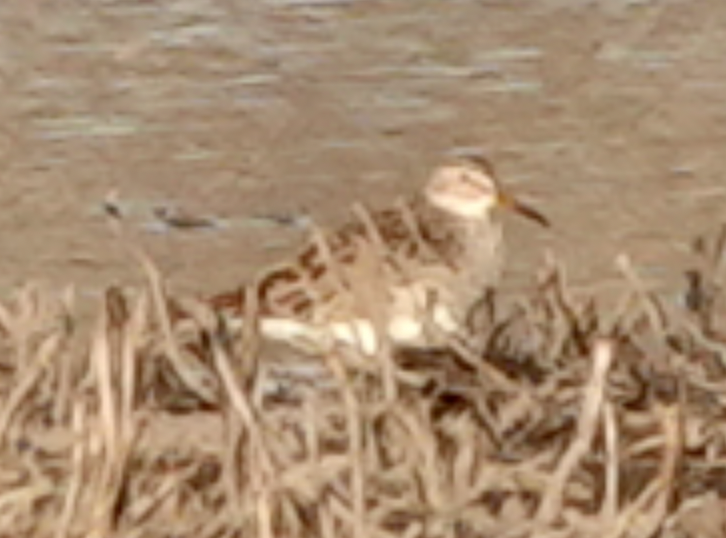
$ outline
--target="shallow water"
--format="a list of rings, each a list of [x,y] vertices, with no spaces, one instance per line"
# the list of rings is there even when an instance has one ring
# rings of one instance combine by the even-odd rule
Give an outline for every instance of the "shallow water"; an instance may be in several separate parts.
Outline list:
[[[512,190],[545,211],[557,226],[549,233],[511,219],[511,283],[524,283],[548,250],[564,258],[576,283],[602,288],[614,281],[614,257],[625,252],[655,285],[676,279],[688,262],[689,241],[695,234],[717,228],[726,206],[725,152],[726,4],[716,2],[580,2],[568,1],[489,2],[284,0],[261,2],[184,0],[157,5],[129,0],[52,2],[11,0],[0,4],[0,71],[2,75],[0,150],[2,157],[0,287],[5,288],[29,278],[76,284],[90,294],[109,282],[139,280],[138,270],[106,224],[100,205],[112,193],[124,209],[130,234],[142,243],[177,287],[209,291],[234,286],[259,266],[286,255],[303,232],[297,220],[309,214],[326,224],[339,221],[355,198],[375,206],[417,188],[431,168],[456,149],[477,148],[489,155]],[[176,206],[195,214],[217,217],[228,225],[205,231],[159,227],[153,215],[158,206]]]

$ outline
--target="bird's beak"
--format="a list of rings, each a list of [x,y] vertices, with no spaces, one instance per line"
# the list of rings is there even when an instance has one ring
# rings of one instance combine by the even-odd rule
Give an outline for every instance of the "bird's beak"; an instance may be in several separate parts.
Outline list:
[[[550,227],[551,225],[549,221],[545,216],[535,209],[521,202],[509,194],[504,193],[500,193],[498,199],[499,206],[517,213],[527,218],[536,222],[544,227]]]

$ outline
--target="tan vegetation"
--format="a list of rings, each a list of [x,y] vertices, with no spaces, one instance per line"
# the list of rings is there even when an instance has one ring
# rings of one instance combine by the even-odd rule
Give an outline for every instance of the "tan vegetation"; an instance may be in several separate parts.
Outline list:
[[[554,263],[542,269],[530,294],[505,301],[489,294],[473,320],[475,338],[447,350],[399,350],[363,364],[335,351],[305,370],[268,361],[251,324],[243,334],[233,334],[204,304],[168,293],[152,265],[143,261],[149,284],[139,290],[108,289],[92,328],[77,321],[72,293],[25,288],[0,307],[0,527],[4,536],[250,536],[565,537],[722,536],[726,531],[721,501],[726,437],[726,351],[723,304],[718,288],[724,235],[700,245],[704,265],[691,273],[687,290],[672,290],[682,301],[653,296],[624,259],[621,266],[627,290],[616,309],[600,309],[592,297],[573,297],[563,270]],[[192,314],[183,324],[173,323],[178,307]]]

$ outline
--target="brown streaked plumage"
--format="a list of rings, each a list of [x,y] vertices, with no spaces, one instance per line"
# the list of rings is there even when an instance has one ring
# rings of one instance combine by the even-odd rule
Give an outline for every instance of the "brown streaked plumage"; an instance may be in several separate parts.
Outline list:
[[[545,226],[549,224],[541,214],[501,191],[489,165],[467,163],[437,168],[421,193],[409,200],[374,213],[357,206],[355,219],[330,233],[316,232],[306,246],[291,262],[269,269],[251,286],[210,298],[209,305],[235,319],[240,319],[245,309],[245,294],[256,289],[262,335],[275,339],[286,340],[306,348],[322,348],[340,343],[353,345],[369,355],[379,349],[382,337],[389,338],[393,344],[428,345],[436,338],[430,332],[446,335],[458,331],[470,308],[487,288],[497,283],[500,275],[503,253],[500,221],[491,214],[498,207],[513,210]],[[377,334],[382,327],[385,336]]]

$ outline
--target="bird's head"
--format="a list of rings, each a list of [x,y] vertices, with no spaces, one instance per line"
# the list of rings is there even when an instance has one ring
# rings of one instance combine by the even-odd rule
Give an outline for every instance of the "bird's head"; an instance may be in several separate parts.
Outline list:
[[[550,226],[549,221],[540,213],[502,190],[489,163],[481,158],[475,161],[439,167],[432,174],[424,190],[424,194],[428,202],[438,209],[462,219],[471,221],[489,219],[494,208],[504,208],[518,213],[546,227]]]

